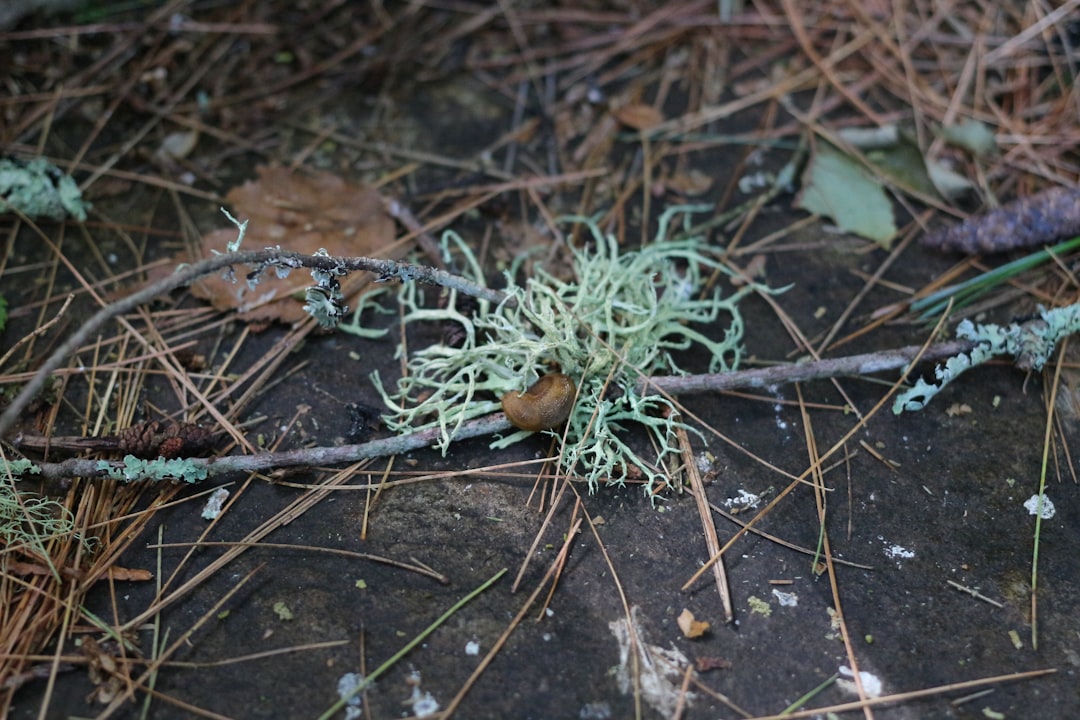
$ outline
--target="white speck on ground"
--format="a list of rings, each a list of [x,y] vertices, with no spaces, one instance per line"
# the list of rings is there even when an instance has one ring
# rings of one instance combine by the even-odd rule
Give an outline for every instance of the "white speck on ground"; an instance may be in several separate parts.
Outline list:
[[[1042,497],[1041,509],[1039,503],[1040,499],[1040,495],[1034,495],[1024,502],[1024,508],[1032,515],[1038,515],[1045,520],[1052,518],[1056,513],[1056,508],[1050,499],[1044,494]]]
[[[780,606],[789,607],[798,607],[798,595],[794,593],[783,592],[777,589],[772,589],[772,594],[777,600]]]
[[[338,681],[337,692],[341,698],[349,697],[345,709],[345,716],[346,720],[354,720],[362,716],[361,705],[361,696],[358,694],[352,695],[353,691],[364,681],[364,676],[358,673],[349,672],[342,675]]]
[[[230,494],[227,489],[222,487],[214,491],[208,499],[202,511],[201,517],[206,520],[213,520],[217,518],[220,513],[224,503]]]
[[[915,552],[898,544],[888,542],[883,537],[879,536],[878,539],[883,542],[885,546],[884,553],[887,558],[897,561],[897,568],[901,567],[900,559],[910,559],[915,557]]]
[[[724,500],[724,506],[730,509],[733,508],[745,509],[758,507],[761,501],[761,497],[740,488],[737,496]]]
[[[866,671],[860,671],[859,676],[863,690],[868,698],[876,698],[882,696],[882,681],[876,676]],[[858,695],[854,680],[854,675],[850,668],[842,665],[838,670],[840,677],[837,681],[837,685],[846,691],[854,695]]]

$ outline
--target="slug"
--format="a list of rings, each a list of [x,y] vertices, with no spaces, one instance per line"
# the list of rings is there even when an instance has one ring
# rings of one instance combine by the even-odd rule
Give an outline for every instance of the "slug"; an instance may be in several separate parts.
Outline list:
[[[576,386],[569,376],[561,373],[552,373],[543,376],[523,393],[513,392],[507,393],[501,397],[502,408],[509,421],[517,428],[529,431],[538,431],[555,428],[565,423],[572,409],[576,394]]]

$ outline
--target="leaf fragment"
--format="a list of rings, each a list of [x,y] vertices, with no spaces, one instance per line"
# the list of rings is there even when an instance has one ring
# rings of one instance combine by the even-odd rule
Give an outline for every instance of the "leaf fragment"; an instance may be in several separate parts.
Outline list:
[[[248,221],[245,243],[249,247],[279,247],[305,254],[315,254],[321,249],[331,256],[369,256],[402,257],[407,248],[392,249],[395,232],[394,222],[385,211],[378,191],[363,184],[351,182],[329,172],[307,173],[290,172],[287,168],[262,166],[257,169],[258,178],[233,189],[226,196],[235,216]],[[237,310],[240,318],[252,322],[274,322],[295,323],[309,316],[304,308],[304,291],[313,284],[308,272],[294,272],[283,278],[267,273],[260,274],[254,287],[219,276],[203,278],[191,286],[192,293],[211,302],[218,310]],[[229,227],[216,230],[202,237],[202,253],[207,255],[225,248],[236,237],[236,228]],[[364,273],[356,273],[341,281],[341,290],[349,305],[354,305],[359,291],[371,281]]]
[[[694,614],[688,609],[684,609],[677,619],[678,626],[686,638],[691,639],[700,637],[710,629],[710,623],[697,620]]]
[[[855,160],[828,142],[818,141],[804,172],[801,190],[795,201],[796,207],[831,218],[841,230],[872,240],[887,249],[897,232],[890,201],[880,183]]]

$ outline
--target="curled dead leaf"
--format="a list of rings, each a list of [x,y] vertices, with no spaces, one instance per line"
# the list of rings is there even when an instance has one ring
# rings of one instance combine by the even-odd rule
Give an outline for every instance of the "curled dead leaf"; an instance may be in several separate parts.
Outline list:
[[[150,571],[143,568],[129,568],[117,566],[110,566],[108,570],[108,575],[110,579],[117,581],[145,582],[153,579],[153,575]]]
[[[400,258],[407,249],[393,247],[395,232],[393,219],[385,212],[379,192],[368,186],[351,182],[328,172],[308,173],[291,172],[284,167],[257,167],[258,179],[232,189],[226,197],[236,218],[250,221],[244,243],[247,248],[274,247],[310,254],[322,249],[335,256],[374,256]],[[193,284],[190,291],[198,297],[208,300],[219,310],[235,310],[240,318],[249,321],[294,323],[307,318],[302,291],[313,283],[308,271],[295,271],[283,279],[265,272],[253,290],[241,276],[235,283],[219,275],[204,278]],[[204,256],[209,256],[212,250],[221,251],[237,237],[235,227],[224,227],[202,237],[201,249]],[[371,279],[366,274],[356,273],[341,279],[342,289],[350,306],[355,306],[355,299]]]
[[[732,662],[725,658],[714,656],[702,656],[695,659],[695,663],[696,669],[700,672],[705,672],[717,669],[728,669],[732,667]]]
[[[695,197],[705,194],[712,186],[714,181],[711,175],[696,169],[692,169],[688,172],[676,172],[667,179],[665,184],[667,189],[678,194],[690,197]]]

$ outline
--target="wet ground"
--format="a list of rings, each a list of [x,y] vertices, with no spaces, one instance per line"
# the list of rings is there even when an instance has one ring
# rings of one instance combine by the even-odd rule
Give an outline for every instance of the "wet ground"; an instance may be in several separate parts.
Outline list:
[[[456,444],[445,457],[425,449],[397,459],[393,469],[449,476],[372,492],[347,487],[378,481],[383,463],[357,472],[310,510],[267,535],[265,541],[309,548],[252,547],[161,612],[159,624],[143,625],[132,637],[146,653],[156,632],[170,645],[195,626],[173,658],[192,665],[166,667],[156,678],[149,717],[314,718],[332,706],[343,674],[373,671],[469,592],[504,569],[509,571],[383,674],[363,696],[363,712],[376,719],[412,715],[415,697],[428,695],[446,709],[525,605],[563,546],[576,497],[564,497],[535,548],[548,508],[526,471],[469,474],[471,469],[543,457],[549,441],[537,438],[494,452],[481,439]],[[1063,404],[1047,493],[1057,513],[1042,523],[1038,567],[1038,649],[1032,644],[1030,596],[1034,519],[1022,504],[1037,491],[1044,437],[1047,378],[996,365],[965,376],[920,413],[896,417],[886,408],[848,442],[825,473],[828,537],[837,563],[835,579],[851,646],[867,684],[879,680],[885,695],[1052,668],[1049,676],[934,693],[873,709],[880,720],[927,718],[1068,718],[1080,714],[1080,505],[1064,444],[1076,437],[1077,419]],[[673,674],[644,675],[637,694],[645,717],[725,718],[778,714],[849,664],[828,575],[815,573],[814,556],[752,534],[737,541],[725,558],[735,617],[728,625],[710,574],[686,592],[679,590],[708,557],[696,505],[688,493],[671,495],[655,508],[636,486],[578,492],[597,534],[586,525],[571,541],[564,568],[545,612],[536,601],[462,699],[457,718],[627,718],[635,715],[634,667],[660,665],[663,652],[706,666],[681,695],[684,663]],[[764,392],[767,402],[720,394],[684,398],[685,406],[735,443],[695,440],[695,453],[712,453],[706,492],[711,503],[750,519],[749,496],[760,508],[788,486],[751,453],[796,476],[810,464],[795,387]],[[285,445],[341,443],[353,428],[348,403],[380,404],[367,376],[373,363],[391,374],[397,368],[391,339],[363,340],[339,334],[310,337],[293,359],[311,362],[261,399],[249,413],[270,418],[249,432],[273,434],[304,405],[312,407],[286,436]],[[184,502],[157,512],[149,532],[121,560],[128,567],[159,568],[174,588],[222,555],[224,548],[146,547],[152,543],[234,542],[311,492],[297,485],[320,482],[325,473],[305,472],[230,486],[240,497],[207,535],[197,488],[183,490]],[[812,249],[768,255],[766,281],[794,287],[776,300],[808,336],[825,330],[864,283],[851,270],[874,271],[884,254],[822,249],[820,225],[796,237]],[[85,701],[95,688],[82,668],[28,685],[17,694],[12,718],[36,718],[48,691],[48,717],[96,716],[102,707]],[[406,127],[422,128],[432,146],[454,140],[456,156],[469,157],[485,133],[461,133],[460,128],[501,127],[489,112],[501,102],[494,95],[479,103],[448,103],[446,112],[411,113]],[[793,489],[757,527],[813,553],[821,529],[812,486]],[[854,424],[832,382],[804,384],[804,401],[829,406],[809,413],[819,453],[829,450]],[[140,616],[156,596],[154,583],[119,583],[88,598],[87,608],[112,624]],[[749,353],[762,360],[784,360],[792,344],[763,300],[745,302]],[[951,265],[951,260],[911,247],[888,274],[894,282],[918,287]],[[925,339],[926,328],[897,325],[845,346],[837,355],[898,347]],[[840,385],[861,412],[870,411],[888,387],[880,382],[845,378]],[[446,583],[391,565],[319,551],[316,546],[423,563],[449,579]],[[636,662],[619,643],[629,608],[643,643],[658,650]],[[712,625],[702,638],[686,639],[675,621],[685,608]],[[789,196],[768,210],[760,234],[802,216],[788,210]],[[850,701],[854,696],[833,684],[807,704],[810,708]],[[423,89],[417,107],[455,96],[450,85]],[[252,362],[282,329],[271,328],[238,365]],[[893,302],[899,297],[884,290],[872,292],[865,309]],[[739,528],[717,514],[721,543]],[[138,702],[113,717],[137,717]],[[352,114],[354,107],[330,107],[328,113]],[[518,589],[510,585],[527,559]],[[367,539],[360,537],[367,505]],[[957,403],[971,412],[947,413]]]

